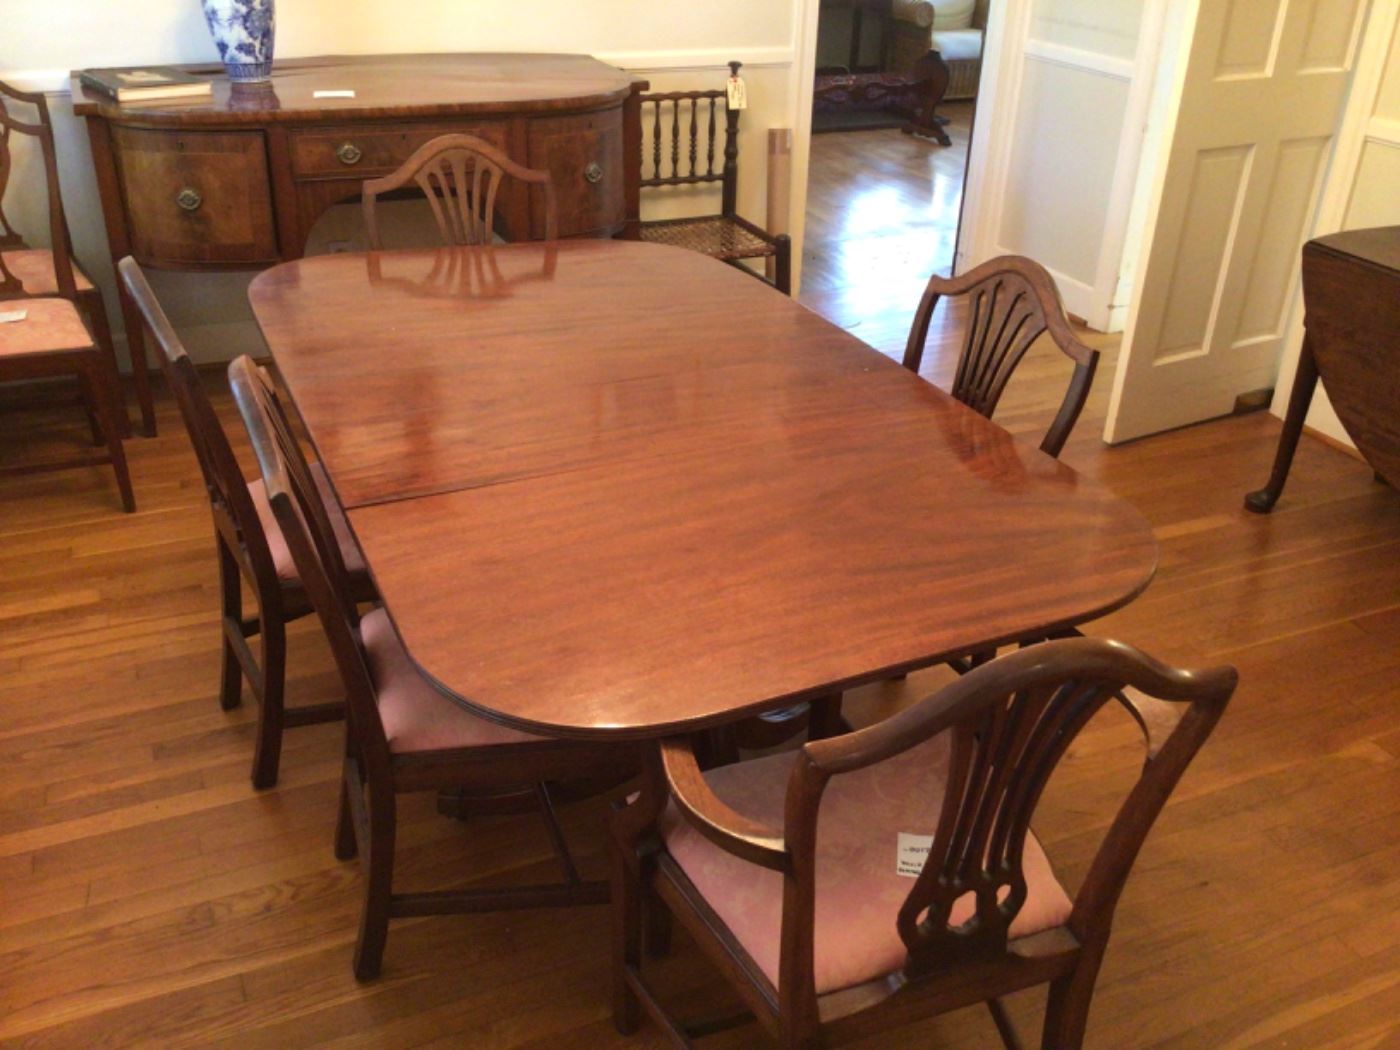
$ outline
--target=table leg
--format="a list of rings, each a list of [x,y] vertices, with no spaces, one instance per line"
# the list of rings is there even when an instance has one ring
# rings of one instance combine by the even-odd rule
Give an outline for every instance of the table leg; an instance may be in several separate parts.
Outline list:
[[[1290,399],[1271,474],[1265,487],[1247,494],[1244,503],[1246,509],[1258,513],[1269,513],[1276,503],[1284,487],[1318,380],[1318,374],[1309,336],[1305,334]]]

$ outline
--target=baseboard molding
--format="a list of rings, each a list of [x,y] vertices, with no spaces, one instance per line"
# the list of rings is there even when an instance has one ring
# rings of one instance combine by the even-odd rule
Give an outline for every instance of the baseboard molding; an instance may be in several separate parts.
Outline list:
[[[1364,456],[1355,447],[1312,426],[1305,424],[1303,428],[1303,432],[1333,449],[1342,452],[1359,461],[1365,462]]]

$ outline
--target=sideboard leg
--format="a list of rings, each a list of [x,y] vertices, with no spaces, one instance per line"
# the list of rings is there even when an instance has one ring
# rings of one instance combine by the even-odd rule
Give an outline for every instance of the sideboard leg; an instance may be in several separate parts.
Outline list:
[[[1276,503],[1284,487],[1318,380],[1318,374],[1309,336],[1305,335],[1293,387],[1271,474],[1265,487],[1247,494],[1244,503],[1246,509],[1258,513],[1269,513]]]
[[[156,421],[145,347],[143,319],[122,283],[118,281],[118,297],[122,313],[135,392],[141,412],[143,431],[147,437],[155,437],[157,433]]]

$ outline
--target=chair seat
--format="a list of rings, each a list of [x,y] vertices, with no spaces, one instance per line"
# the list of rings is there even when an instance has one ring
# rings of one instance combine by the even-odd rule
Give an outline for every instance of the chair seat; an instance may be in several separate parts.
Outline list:
[[[540,742],[543,738],[495,724],[473,714],[447,698],[429,683],[413,663],[404,649],[384,609],[380,606],[361,618],[360,630],[370,672],[378,697],[379,712],[391,751],[397,754],[508,744]]]
[[[16,357],[27,355],[89,349],[93,347],[93,339],[72,301],[60,298],[34,298],[0,301],[0,313],[23,311],[28,315],[22,321],[0,323],[0,358]]]
[[[773,242],[756,233],[745,224],[725,216],[707,216],[640,223],[638,232],[639,239],[646,242],[664,244],[688,249],[720,259],[754,258],[775,255],[777,250]]]
[[[4,266],[21,283],[25,296],[48,296],[57,295],[59,290],[52,251],[46,249],[17,249],[2,252]],[[93,283],[75,263],[73,267],[76,289],[79,293],[93,290]]]
[[[263,479],[248,482],[248,489],[263,528],[270,553],[279,579],[289,582],[299,581],[300,577],[290,551],[267,498]],[[311,464],[312,475],[325,503],[347,571],[354,577],[361,578],[368,574],[364,557],[353,537],[338,501],[320,463]]]
[[[896,915],[916,880],[896,873],[898,833],[933,835],[941,809],[948,771],[951,742],[946,732],[874,767],[833,778],[823,798],[816,855],[815,948],[816,992],[822,994],[862,983],[901,970],[907,953],[896,929]],[[783,876],[727,853],[699,832],[671,805],[660,825],[670,855],[776,987],[777,983],[783,894]],[[704,776],[717,795],[739,813],[781,829],[787,783],[794,759],[790,752],[712,769]],[[1027,900],[1010,927],[1011,937],[1024,937],[1065,923],[1073,907],[1034,834],[1025,843],[1023,864],[1028,890]],[[973,917],[973,901],[967,896],[954,907],[950,922],[955,925]]]

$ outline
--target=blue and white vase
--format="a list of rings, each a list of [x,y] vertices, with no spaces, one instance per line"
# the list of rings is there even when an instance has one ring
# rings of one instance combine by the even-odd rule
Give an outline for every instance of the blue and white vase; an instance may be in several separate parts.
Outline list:
[[[275,26],[274,0],[201,0],[204,15],[230,80],[236,83],[255,83],[270,80],[272,66]]]

